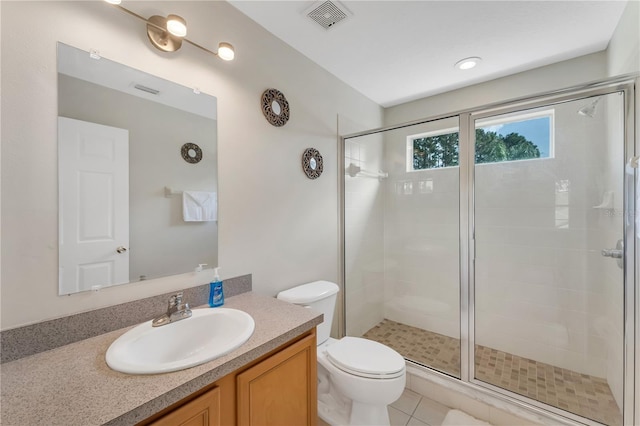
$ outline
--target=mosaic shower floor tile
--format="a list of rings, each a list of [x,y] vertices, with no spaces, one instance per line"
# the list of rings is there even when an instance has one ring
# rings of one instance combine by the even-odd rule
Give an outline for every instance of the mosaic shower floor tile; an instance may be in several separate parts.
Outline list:
[[[553,406],[608,425],[622,425],[622,416],[620,410],[605,379],[579,373],[476,344],[475,374],[477,379]],[[457,339],[385,319],[362,336],[380,342],[394,349],[406,358],[458,378],[460,377],[460,343]]]

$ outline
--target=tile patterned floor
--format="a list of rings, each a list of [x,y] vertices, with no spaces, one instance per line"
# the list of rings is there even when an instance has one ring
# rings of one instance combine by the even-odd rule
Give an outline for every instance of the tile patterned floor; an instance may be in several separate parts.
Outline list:
[[[608,425],[622,425],[621,414],[608,385],[604,379],[582,374],[493,349],[477,345],[476,350],[476,377],[481,380],[508,390]],[[362,336],[383,343],[391,347],[410,360],[426,365],[455,377],[460,377],[460,353],[459,340],[449,337],[385,319]]]
[[[458,378],[460,377],[460,343],[458,339],[431,332],[386,319],[365,333],[363,337],[380,342],[392,348],[407,358]]]
[[[440,426],[450,409],[450,408],[438,403],[406,388],[401,397],[388,407],[391,426]]]
[[[444,419],[450,408],[436,402],[406,388],[401,397],[388,407],[389,418],[391,426],[440,426]],[[320,418],[318,418],[318,426],[330,426]]]

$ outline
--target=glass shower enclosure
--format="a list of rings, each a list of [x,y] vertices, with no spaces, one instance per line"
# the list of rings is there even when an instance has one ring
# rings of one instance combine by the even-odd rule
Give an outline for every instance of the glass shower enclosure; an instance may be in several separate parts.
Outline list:
[[[344,137],[343,222],[344,250],[344,334],[377,340],[395,349],[413,364],[481,387],[482,389],[570,419],[593,424],[617,425],[632,422],[634,350],[633,337],[636,225],[636,170],[629,160],[637,155],[633,137],[633,82],[623,81],[556,93]]]

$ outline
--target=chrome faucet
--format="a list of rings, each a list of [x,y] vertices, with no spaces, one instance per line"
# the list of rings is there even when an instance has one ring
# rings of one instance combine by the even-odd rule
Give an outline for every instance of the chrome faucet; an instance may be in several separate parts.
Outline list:
[[[188,318],[192,316],[192,312],[189,307],[189,303],[183,303],[183,293],[180,292],[173,295],[169,298],[167,312],[161,316],[152,320],[152,326],[157,327]]]

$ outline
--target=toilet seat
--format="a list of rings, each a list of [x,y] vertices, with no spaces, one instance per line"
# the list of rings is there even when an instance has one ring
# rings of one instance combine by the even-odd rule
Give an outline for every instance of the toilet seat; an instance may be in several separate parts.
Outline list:
[[[345,337],[326,347],[327,359],[337,368],[347,373],[360,377],[378,379],[389,379],[399,377],[405,374],[405,361],[403,357],[394,350],[380,343],[366,339],[354,337]]]

